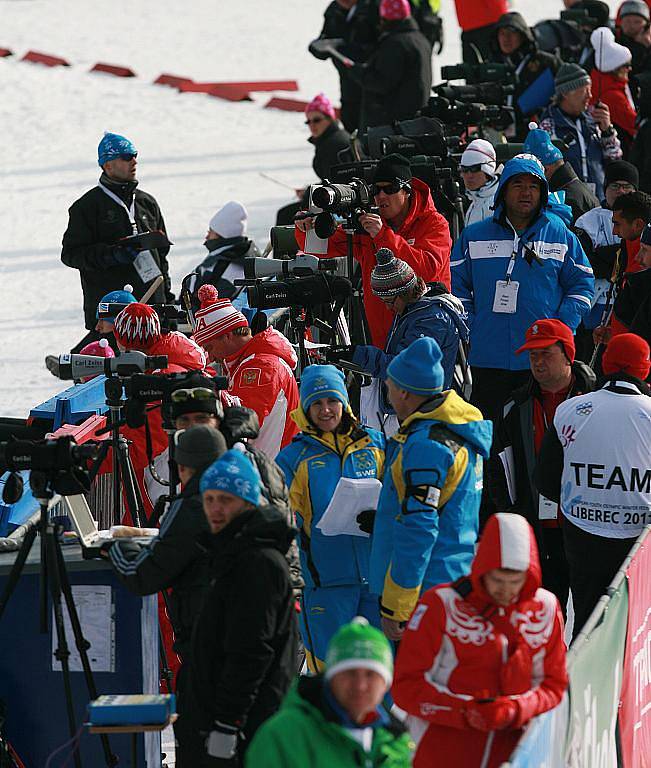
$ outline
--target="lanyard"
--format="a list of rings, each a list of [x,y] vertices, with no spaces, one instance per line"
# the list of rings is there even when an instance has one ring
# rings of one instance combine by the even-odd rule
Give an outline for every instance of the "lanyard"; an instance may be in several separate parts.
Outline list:
[[[102,191],[125,210],[128,216],[132,229],[133,234],[138,234],[137,225],[135,219],[135,193],[134,193],[132,202],[130,207],[127,207],[124,201],[100,182],[98,186]]]

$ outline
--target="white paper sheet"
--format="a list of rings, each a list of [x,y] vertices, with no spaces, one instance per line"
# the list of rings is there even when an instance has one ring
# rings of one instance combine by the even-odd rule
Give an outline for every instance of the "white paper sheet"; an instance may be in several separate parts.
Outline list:
[[[93,672],[115,672],[115,620],[111,585],[73,585],[72,591],[84,638],[89,642],[88,656]],[[62,595],[62,606],[66,641],[70,651],[69,666],[72,672],[84,671],[76,645],[66,604]],[[52,647],[53,655],[58,645],[56,627],[52,616]],[[52,655],[52,671],[61,671],[61,663]]]
[[[382,487],[382,483],[375,478],[340,478],[332,498],[317,527],[324,535],[331,536],[345,534],[369,538],[369,534],[360,530],[356,518],[362,510],[376,509]]]
[[[512,504],[516,501],[517,497],[515,479],[515,471],[513,451],[512,446],[507,446],[503,451],[499,453],[499,457],[503,465],[510,499]]]

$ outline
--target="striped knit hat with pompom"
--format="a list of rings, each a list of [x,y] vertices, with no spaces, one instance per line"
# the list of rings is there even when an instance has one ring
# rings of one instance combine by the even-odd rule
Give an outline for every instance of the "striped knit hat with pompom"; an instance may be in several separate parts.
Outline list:
[[[405,262],[397,258],[389,248],[380,248],[375,255],[377,263],[371,274],[371,287],[374,294],[381,298],[390,298],[402,293],[414,287],[418,279],[413,269]]]
[[[128,305],[116,316],[114,327],[114,335],[119,345],[129,350],[146,350],[159,340],[161,333],[160,320],[155,310],[147,304],[137,302]]]
[[[201,345],[210,340],[221,336],[241,327],[249,327],[245,316],[233,306],[229,299],[220,299],[216,288],[210,284],[205,284],[199,288],[197,295],[201,303],[201,307],[195,314],[196,325],[193,337],[196,342]]]

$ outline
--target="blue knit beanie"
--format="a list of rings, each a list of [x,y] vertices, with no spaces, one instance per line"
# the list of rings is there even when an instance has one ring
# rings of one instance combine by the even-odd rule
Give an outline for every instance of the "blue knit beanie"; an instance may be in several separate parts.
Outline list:
[[[109,292],[101,298],[96,311],[96,319],[106,320],[112,323],[125,304],[137,303],[137,300],[132,293],[133,289],[131,285],[125,285],[123,290],[117,290]]]
[[[562,151],[553,144],[549,133],[539,127],[534,121],[529,124],[529,132],[524,143],[524,150],[529,153],[534,155],[545,165],[550,165],[558,161],[563,159]]]
[[[236,449],[230,449],[224,453],[204,471],[200,481],[201,494],[208,490],[220,490],[236,496],[253,505],[259,505],[261,494],[261,479],[257,469],[245,453]]]
[[[105,132],[98,146],[98,164],[102,167],[108,161],[116,159],[121,155],[137,155],[137,151],[135,145],[128,139],[124,136],[108,132]]]
[[[348,393],[345,384],[344,374],[333,365],[311,365],[303,370],[300,386],[300,402],[305,414],[314,402],[322,398],[334,398],[338,400],[346,407],[349,403]]]
[[[421,337],[412,343],[392,360],[387,369],[388,377],[400,388],[421,396],[428,396],[443,391],[444,373],[441,363],[442,353],[437,341],[430,337]]]

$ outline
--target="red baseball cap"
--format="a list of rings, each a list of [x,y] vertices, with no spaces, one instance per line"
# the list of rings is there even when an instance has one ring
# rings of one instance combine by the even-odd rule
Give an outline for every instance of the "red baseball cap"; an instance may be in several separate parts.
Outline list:
[[[649,344],[638,335],[629,333],[615,335],[608,344],[602,358],[602,369],[606,375],[623,372],[636,377],[644,381],[648,377],[651,366]]]
[[[527,350],[548,348],[559,341],[562,345],[566,355],[570,362],[574,362],[576,351],[573,332],[566,324],[557,319],[542,319],[535,322],[526,332],[525,338],[526,338],[525,344],[515,351],[517,355]]]

